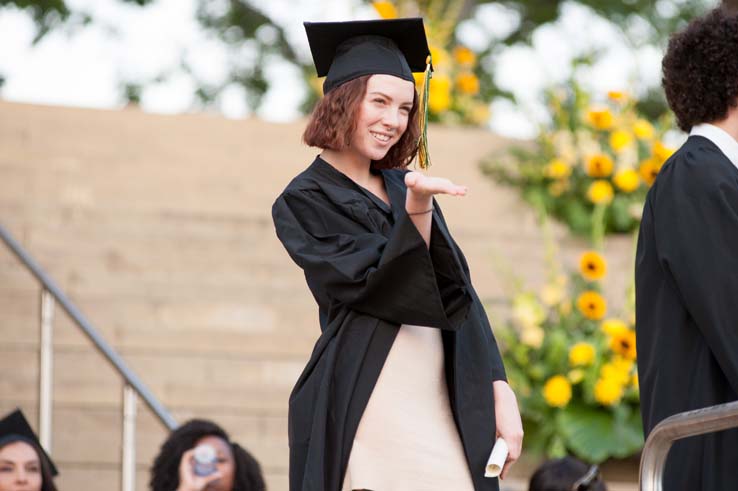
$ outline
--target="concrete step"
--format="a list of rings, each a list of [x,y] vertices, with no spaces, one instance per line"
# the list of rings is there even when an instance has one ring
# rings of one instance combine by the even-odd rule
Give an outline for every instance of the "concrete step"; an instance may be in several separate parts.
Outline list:
[[[284,359],[247,359],[241,356],[220,355],[212,358],[184,353],[171,355],[127,353],[120,351],[128,365],[165,405],[199,408],[218,406],[231,409],[262,410],[286,414],[286,401],[294,382],[302,371],[307,356]],[[119,404],[122,386],[118,375],[97,353],[90,350],[56,350],[54,361],[54,399],[61,404]],[[38,372],[35,350],[0,344],[0,371],[14,375],[0,379],[0,393],[12,401],[31,401],[35,399]]]
[[[254,120],[233,121],[206,115],[157,116],[134,110],[104,111],[0,103],[0,221],[30,252],[179,420],[202,415],[220,422],[263,463],[271,491],[287,490],[286,412],[288,395],[319,334],[316,306],[302,275],[275,237],[270,214],[273,201],[290,179],[308,165],[318,151],[300,144],[304,121],[282,126]],[[514,190],[501,187],[482,176],[477,163],[483,156],[510,143],[485,131],[431,127],[432,175],[444,176],[471,188],[464,199],[438,198],[450,227],[470,263],[475,286],[493,318],[505,318],[509,270],[535,288],[545,279],[543,236],[533,213]],[[55,457],[61,461],[60,489],[118,489],[121,381],[64,313],[58,311],[55,320]],[[0,409],[16,405],[35,411],[38,371],[37,361],[39,285],[4,247],[0,249]],[[605,286],[614,303],[618,303],[631,270],[631,239],[609,241],[607,251],[611,272]],[[165,433],[145,409],[140,407],[138,487],[145,490],[146,470]],[[554,235],[562,240],[562,258],[574,267],[585,242],[568,238],[562,226],[553,225]]]

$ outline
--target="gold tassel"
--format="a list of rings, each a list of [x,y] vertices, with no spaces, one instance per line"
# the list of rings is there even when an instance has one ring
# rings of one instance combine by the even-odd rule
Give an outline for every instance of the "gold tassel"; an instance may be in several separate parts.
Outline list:
[[[431,57],[429,54],[426,60],[426,68],[424,73],[424,77],[419,106],[419,113],[420,135],[418,145],[418,163],[421,169],[427,169],[431,164],[428,149],[427,131],[428,117],[428,104],[430,80],[432,77],[432,68]]]

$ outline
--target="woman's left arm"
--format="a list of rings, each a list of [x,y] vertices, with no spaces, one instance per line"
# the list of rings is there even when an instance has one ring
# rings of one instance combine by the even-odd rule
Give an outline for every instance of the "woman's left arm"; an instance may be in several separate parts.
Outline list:
[[[522,450],[523,430],[521,418],[516,397],[514,393],[506,381],[502,380],[495,380],[493,384],[495,407],[496,430],[497,436],[503,438],[508,446],[508,456],[500,476],[501,480],[505,478],[510,468],[520,456]]]

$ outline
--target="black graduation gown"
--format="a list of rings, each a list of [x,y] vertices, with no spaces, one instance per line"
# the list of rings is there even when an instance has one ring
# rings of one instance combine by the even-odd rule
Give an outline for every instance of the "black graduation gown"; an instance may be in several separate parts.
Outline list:
[[[362,414],[401,324],[423,325],[442,330],[449,399],[476,490],[498,490],[497,479],[483,478],[484,467],[495,438],[495,419],[492,381],[506,379],[501,358],[484,310],[471,284],[466,260],[449,233],[438,205],[434,201],[433,222],[429,248],[405,211],[404,170],[381,170],[391,207],[319,157],[291,182],[273,204],[272,213],[277,235],[294,261],[304,270],[306,281],[319,307],[321,333],[310,359],[289,398],[290,491],[337,491],[341,488],[353,440]]]
[[[638,241],[636,263],[636,330],[642,418],[646,435],[663,419],[676,413],[738,400],[738,170],[712,142],[702,136],[690,136],[684,145],[667,161],[647,196]],[[676,441],[667,459],[664,483],[665,491],[721,491],[738,489],[738,429]]]

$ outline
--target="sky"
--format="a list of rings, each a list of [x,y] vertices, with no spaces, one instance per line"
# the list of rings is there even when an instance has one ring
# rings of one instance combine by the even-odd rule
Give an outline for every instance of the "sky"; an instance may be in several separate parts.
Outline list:
[[[231,51],[199,27],[194,18],[196,0],[159,0],[144,8],[126,5],[114,0],[67,0],[70,6],[88,11],[97,20],[92,25],[72,32],[54,31],[35,46],[30,45],[36,29],[26,13],[7,9],[0,11],[0,72],[7,78],[0,95],[5,100],[28,103],[114,109],[122,106],[118,78],[147,80],[155,76],[164,68],[172,75],[148,88],[142,94],[141,106],[145,111],[157,113],[177,113],[193,109],[193,79],[179,69],[179,61],[183,54],[201,80],[216,82],[224,77],[228,58],[253,56],[246,46]],[[657,46],[631,50],[617,29],[577,4],[567,3],[559,22],[537,29],[531,46],[517,46],[504,51],[496,61],[494,76],[500,86],[513,92],[519,102],[499,101],[492,105],[490,129],[505,136],[527,138],[534,136],[540,123],[547,117],[541,99],[542,89],[569,77],[569,61],[590,47],[602,48],[602,56],[593,67],[580,73],[580,82],[604,100],[607,90],[629,90],[658,84],[662,52]],[[373,9],[356,0],[271,0],[263,4],[267,13],[286,30],[287,35],[302,56],[309,61],[309,51],[302,26],[303,20],[326,21],[377,17]],[[286,63],[278,61],[267,66],[266,74],[274,82],[257,116],[272,121],[289,121],[300,116],[299,105],[305,95],[298,70]],[[462,42],[480,50],[489,40],[502,37],[515,25],[516,13],[498,5],[488,4],[478,8],[474,20],[461,24],[458,32]],[[228,88],[216,102],[216,109],[227,117],[238,118],[250,115],[240,88],[233,86]],[[206,5],[215,10],[221,8],[227,0],[210,0]],[[270,36],[266,29],[261,35]]]

